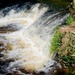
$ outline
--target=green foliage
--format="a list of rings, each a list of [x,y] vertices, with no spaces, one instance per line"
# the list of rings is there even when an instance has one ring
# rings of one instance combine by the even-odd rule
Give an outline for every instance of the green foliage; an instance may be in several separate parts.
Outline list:
[[[59,27],[58,25],[57,25],[54,30],[55,32],[58,31]]]
[[[67,18],[66,23],[66,24],[70,25],[74,20],[72,16],[71,15]]]
[[[71,5],[74,10],[75,10],[75,7],[73,2],[72,1]]]
[[[72,56],[66,55],[61,58],[68,64],[66,65],[70,65],[74,63],[75,63],[74,58]]]
[[[75,38],[75,35],[73,33],[69,32],[68,31],[67,36],[69,40],[68,43],[67,48],[64,49],[64,52],[68,47],[68,54],[65,55],[61,58],[69,65],[74,64],[75,62],[74,58],[75,56],[75,43],[73,43]]]
[[[72,56],[75,56],[75,47],[73,47],[72,50]]]
[[[75,11],[75,6],[73,4],[73,8]]]
[[[56,27],[56,28],[53,39],[52,40],[50,53],[59,51],[60,47],[62,43],[61,42],[62,34],[58,31],[59,27]]]
[[[67,7],[67,5],[72,1],[68,0],[70,1],[64,0],[38,0],[38,2],[43,3],[50,5],[51,5],[51,4],[55,6],[56,9],[58,7],[59,8],[63,7],[61,8]]]

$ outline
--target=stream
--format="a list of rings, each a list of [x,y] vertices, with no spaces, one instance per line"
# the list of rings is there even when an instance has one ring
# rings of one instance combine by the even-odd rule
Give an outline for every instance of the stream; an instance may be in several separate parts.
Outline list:
[[[50,49],[52,37],[53,37],[54,29],[56,26],[64,24],[65,20],[68,16],[70,14],[68,14],[62,9],[59,11],[56,10],[55,7],[51,6],[49,7],[48,5],[44,4],[37,3],[33,4],[29,2],[21,6],[17,5],[12,5],[14,6],[3,8],[5,9],[0,10],[0,75],[54,75],[53,72],[55,72],[57,68],[55,67],[59,67],[61,70],[62,66],[51,58],[54,56],[49,54],[50,50]]]

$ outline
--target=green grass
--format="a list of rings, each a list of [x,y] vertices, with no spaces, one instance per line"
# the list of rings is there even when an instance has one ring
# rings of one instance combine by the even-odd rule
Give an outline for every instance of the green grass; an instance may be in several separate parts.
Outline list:
[[[60,47],[62,43],[61,44],[62,34],[57,30],[59,29],[58,25],[55,29],[54,36],[52,40],[51,46],[50,53],[59,51],[60,49]]]
[[[69,25],[73,23],[74,21],[73,17],[71,15],[67,18],[66,23],[68,25]]]

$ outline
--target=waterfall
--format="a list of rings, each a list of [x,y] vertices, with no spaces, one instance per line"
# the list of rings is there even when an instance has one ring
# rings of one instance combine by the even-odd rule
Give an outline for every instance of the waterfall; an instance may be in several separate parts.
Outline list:
[[[53,12],[51,7],[50,9],[47,5],[43,4],[39,4],[39,3],[33,5],[29,3],[26,4],[20,7],[17,4],[16,6],[8,7],[2,10],[0,10],[0,42],[4,43],[3,44],[0,48],[0,49],[4,48],[3,49],[0,53],[4,55],[4,57],[0,58],[5,61],[7,60],[10,61],[9,65],[6,69],[9,71],[10,70],[17,70],[15,69],[19,68],[30,71],[38,71],[42,70],[45,65],[47,65],[47,63],[51,60],[51,56],[49,54],[50,50],[50,46],[53,35],[53,31],[54,29],[57,25],[61,25],[63,23],[67,16],[65,13],[65,15],[61,15],[61,12],[54,11]]]

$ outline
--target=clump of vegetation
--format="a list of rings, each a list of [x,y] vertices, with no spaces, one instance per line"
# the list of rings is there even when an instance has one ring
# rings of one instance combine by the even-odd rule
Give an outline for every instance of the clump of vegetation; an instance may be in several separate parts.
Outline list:
[[[72,56],[66,55],[62,57],[63,61],[67,62],[66,63],[66,65],[68,65],[72,66],[73,63],[75,63],[74,58]]]
[[[73,2],[72,1],[71,5],[74,10],[75,10],[75,7]]]
[[[67,18],[66,23],[66,24],[71,25],[74,21],[73,17],[71,15]]]
[[[54,36],[52,40],[50,53],[59,51],[60,47],[62,43],[61,40],[63,36],[63,34],[62,34],[58,31],[59,27],[58,25],[55,29]]]
[[[63,59],[63,61],[65,61],[68,66],[69,64],[69,66],[75,63],[75,58],[74,60],[75,54],[75,34],[74,34],[71,32],[66,32],[62,39],[61,38],[62,42],[62,46],[60,47],[60,51],[58,51],[59,57]],[[63,49],[63,47],[64,47],[64,48]]]
[[[56,56],[58,61],[59,60],[59,58],[61,63],[63,63],[66,67],[68,69],[68,74],[66,73],[66,75],[75,75],[75,33],[73,33],[73,29],[71,29],[70,27],[72,26],[66,26],[62,28],[61,27],[57,27],[55,28],[55,33],[53,39],[52,38],[51,51],[52,53],[58,53],[56,54],[57,56]],[[70,30],[67,29],[67,28],[70,28]],[[61,30],[61,29],[63,29]],[[63,31],[62,31],[63,30]],[[63,63],[64,62],[64,63]]]

